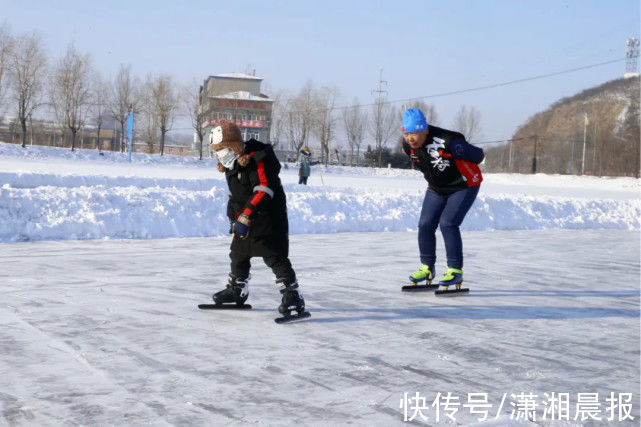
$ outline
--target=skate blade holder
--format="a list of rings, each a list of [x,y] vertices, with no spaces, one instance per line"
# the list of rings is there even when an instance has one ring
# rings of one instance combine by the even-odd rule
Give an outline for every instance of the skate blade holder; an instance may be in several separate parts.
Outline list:
[[[250,309],[253,307],[249,304],[238,305],[234,303],[228,304],[217,304],[198,304],[198,308],[202,310],[243,310]]]
[[[461,295],[469,293],[469,288],[462,288],[462,283],[459,283],[454,285],[454,289],[448,289],[453,285],[442,285],[439,289],[435,291],[435,295],[442,295],[440,296],[449,295],[453,295],[457,294]]]
[[[311,317],[311,313],[310,313],[306,311],[295,315],[289,315],[281,317],[274,319],[274,321],[278,324],[291,323],[295,323]]]
[[[432,290],[440,288],[439,287],[439,285],[435,284],[431,284],[431,282],[423,285],[419,285],[418,282],[414,282],[410,281],[410,285],[402,286],[401,290],[404,292],[419,292]]]

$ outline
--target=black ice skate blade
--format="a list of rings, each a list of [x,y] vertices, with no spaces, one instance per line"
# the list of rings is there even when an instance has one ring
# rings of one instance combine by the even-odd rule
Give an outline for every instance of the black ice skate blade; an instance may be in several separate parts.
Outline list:
[[[299,314],[289,315],[274,319],[274,321],[278,324],[290,323],[302,320],[311,317],[311,315],[309,312],[305,311],[305,312]]]
[[[199,309],[208,310],[239,310],[250,309],[253,307],[249,304],[245,304],[240,306],[236,304],[199,304],[198,307]]]
[[[438,289],[440,285],[433,284],[435,285],[429,284],[431,285],[412,285],[402,286],[402,288],[401,288],[403,292],[420,292]]]
[[[449,296],[460,295],[464,295],[469,293],[469,288],[460,288],[462,289],[442,290],[437,290],[435,291],[435,295],[440,296]]]

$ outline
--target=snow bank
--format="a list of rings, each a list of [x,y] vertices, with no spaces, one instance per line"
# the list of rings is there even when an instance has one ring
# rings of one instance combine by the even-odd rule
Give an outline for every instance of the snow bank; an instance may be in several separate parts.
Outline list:
[[[100,156],[93,150],[71,151],[46,147],[32,147],[25,151],[17,145],[0,144],[0,167],[21,159],[19,171],[6,166],[0,173],[0,242],[67,239],[193,237],[226,235],[229,229],[226,216],[227,188],[221,175],[214,171],[214,162],[174,156],[134,155],[134,164],[143,165],[130,175],[131,167],[118,152]],[[487,177],[488,185],[484,187],[461,228],[474,231],[540,229],[640,229],[641,201],[638,196],[638,179],[609,180],[606,185],[619,191],[616,199],[561,196],[562,192],[547,190],[575,187],[587,193],[595,187],[596,178],[499,175]],[[416,230],[425,184],[415,171],[334,167],[323,171],[327,186],[301,186],[294,184],[295,170],[283,170],[284,187],[287,194],[290,229],[292,234]],[[95,173],[96,167],[110,162],[114,164],[110,174]],[[31,166],[38,171],[44,160],[48,173],[25,171]],[[73,165],[75,173],[68,173]]]
[[[211,236],[227,234],[226,203],[228,195],[224,181],[201,182],[185,180],[130,178],[38,176],[23,174],[10,179],[19,185],[5,183],[0,189],[0,242],[51,239],[142,238]],[[366,231],[402,231],[416,229],[423,194],[362,192],[358,190],[307,188],[285,184],[288,201],[288,210],[291,234]],[[640,200],[616,201],[612,200],[594,201],[583,199],[565,199],[557,197],[497,196],[481,194],[468,214],[462,228],[466,230],[481,230],[614,228],[639,229]]]
[[[23,149],[20,144],[12,144],[0,142],[0,158],[24,159],[41,161],[64,160],[87,162],[97,162],[115,164],[120,164],[127,163],[128,154],[110,151],[102,151],[102,155],[98,150],[92,149],[77,149],[73,152],[68,148],[51,147],[41,146],[27,146]],[[135,153],[132,157],[132,164],[137,165],[145,165],[149,164],[158,165],[169,165],[199,167],[208,167],[215,166],[216,161],[212,159],[205,159],[201,161],[194,157],[178,156],[167,155],[167,156],[152,155],[141,153]]]

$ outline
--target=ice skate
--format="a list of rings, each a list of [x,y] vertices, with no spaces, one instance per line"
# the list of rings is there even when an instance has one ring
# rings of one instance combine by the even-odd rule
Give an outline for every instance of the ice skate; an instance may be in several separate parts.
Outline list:
[[[226,288],[213,295],[213,300],[217,306],[234,306],[239,308],[243,308],[246,306],[245,301],[247,300],[249,293],[249,277],[245,279],[239,279],[230,274]]]
[[[284,315],[289,315],[293,309],[299,313],[305,312],[305,303],[301,293],[298,288],[298,283],[294,282],[293,284],[289,285],[284,285],[280,291],[282,295],[282,300],[280,305],[278,308],[279,312]]]
[[[402,287],[402,291],[410,291],[408,292],[430,290],[438,288],[438,285],[432,285],[433,273],[431,269],[428,265],[422,264],[418,270],[413,273],[409,276],[410,285]],[[424,282],[423,285],[419,283]]]
[[[428,265],[422,264],[418,270],[409,275],[409,279],[411,283],[415,285],[425,280],[425,285],[430,285],[433,279],[433,273]]]
[[[469,288],[462,288],[463,277],[463,273],[461,269],[452,268],[448,267],[443,277],[438,285],[441,288],[434,292],[437,295],[443,295],[459,293],[469,292]],[[452,285],[456,289],[449,289]]]
[[[278,310],[283,316],[283,317],[275,319],[276,323],[283,323],[306,318],[311,316],[310,312],[305,311],[305,302],[301,293],[298,287],[298,283],[294,282],[293,284],[287,285],[283,285],[280,290],[282,296],[282,300]],[[292,311],[296,311],[296,314],[292,314]]]

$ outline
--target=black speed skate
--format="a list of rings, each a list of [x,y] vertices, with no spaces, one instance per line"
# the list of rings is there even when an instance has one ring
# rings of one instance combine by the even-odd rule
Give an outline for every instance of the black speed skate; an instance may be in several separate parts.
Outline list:
[[[305,302],[298,288],[298,283],[294,282],[293,284],[285,285],[280,291],[282,295],[282,300],[280,305],[278,308],[279,312],[284,316],[275,320],[276,323],[282,323],[306,318],[311,316],[310,312],[305,311]],[[292,311],[296,311],[296,314],[292,314]]]
[[[305,303],[301,293],[299,291],[297,282],[290,285],[286,285],[280,291],[282,295],[282,300],[280,305],[278,308],[279,312],[284,315],[290,315],[292,310],[296,310],[299,314],[300,313],[305,311]]]
[[[250,308],[252,307],[245,303],[249,294],[249,278],[243,279],[238,279],[234,276],[230,275],[226,288],[214,294],[213,298],[216,307],[210,307],[213,308]]]

